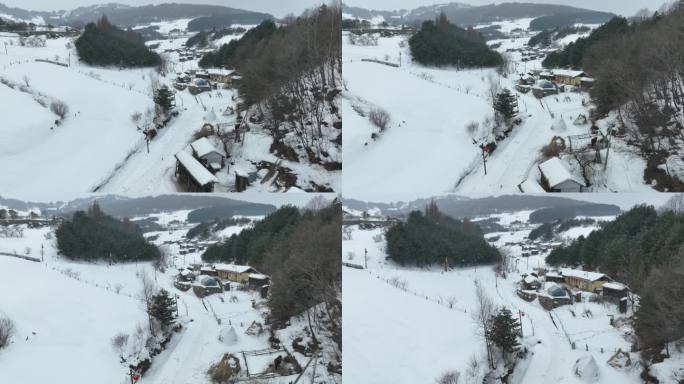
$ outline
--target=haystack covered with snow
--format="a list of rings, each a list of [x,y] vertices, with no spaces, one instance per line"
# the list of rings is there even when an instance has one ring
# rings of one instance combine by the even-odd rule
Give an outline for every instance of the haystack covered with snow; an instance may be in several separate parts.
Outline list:
[[[599,380],[600,376],[599,368],[593,356],[589,355],[586,355],[579,358],[575,363],[573,367],[573,371],[575,375],[585,383],[594,383]]]
[[[238,341],[238,336],[233,326],[229,326],[231,327],[226,327],[222,329],[221,330],[218,337],[219,341],[227,345],[235,345]]]

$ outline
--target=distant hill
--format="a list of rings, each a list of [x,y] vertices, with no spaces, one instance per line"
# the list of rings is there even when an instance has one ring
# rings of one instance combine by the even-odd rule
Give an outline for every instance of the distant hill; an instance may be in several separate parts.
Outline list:
[[[457,196],[446,196],[434,198],[440,211],[446,215],[456,218],[464,218],[489,215],[499,213],[521,211],[526,210],[535,211],[547,208],[554,208],[577,207],[579,214],[590,215],[592,208],[596,208],[594,215],[611,215],[620,213],[620,207],[612,205],[596,204],[587,202],[552,196],[512,195],[474,199]],[[390,203],[373,203],[350,199],[343,199],[344,206],[354,210],[363,211],[376,208],[380,209],[383,215],[395,217],[402,217],[415,210],[423,210],[432,199],[419,199],[408,202]]]
[[[239,214],[265,215],[276,210],[275,206],[268,204],[261,204],[215,196],[183,194],[184,195],[163,195],[151,197],[132,198],[113,195],[101,196],[94,196],[77,199],[67,202],[54,202],[50,203],[28,202],[15,199],[7,199],[0,197],[0,205],[13,209],[24,211],[36,208],[40,209],[44,214],[61,214],[68,215],[78,211],[85,211],[96,199],[101,208],[109,215],[121,218],[126,217],[142,216],[156,213],[183,210],[197,210],[210,207],[230,207]],[[223,217],[223,214],[217,216]]]
[[[115,3],[102,4],[80,7],[70,10],[62,10],[49,12],[31,11],[19,8],[15,8],[0,4],[0,13],[19,20],[28,21],[41,18],[47,23],[63,25],[83,26],[98,19],[105,14],[113,24],[125,27],[168,20],[201,18],[209,16],[218,16],[235,24],[255,24],[263,20],[275,18],[269,14],[215,5],[206,5],[169,3],[154,5],[132,6]]]
[[[451,22],[462,26],[466,26],[504,20],[527,18],[538,18],[551,15],[573,15],[572,17],[586,23],[598,20],[606,21],[613,17],[613,14],[568,6],[551,4],[513,3],[492,4],[481,6],[473,6],[461,3],[449,3],[421,7],[411,10],[387,11],[370,10],[359,7],[350,7],[343,4],[343,13],[354,18],[367,19],[382,16],[386,22],[393,24],[409,23],[416,24],[426,20],[434,20],[442,11]]]

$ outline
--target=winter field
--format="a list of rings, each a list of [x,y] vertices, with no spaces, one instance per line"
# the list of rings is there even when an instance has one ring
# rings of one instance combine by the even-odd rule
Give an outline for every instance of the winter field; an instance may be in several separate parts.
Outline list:
[[[499,75],[495,69],[463,69],[426,67],[412,62],[407,35],[384,37],[377,36],[377,45],[351,44],[348,31],[343,34],[344,78],[347,86],[342,105],[345,121],[344,183],[361,198],[391,191],[412,192],[415,196],[452,192],[464,195],[520,192],[519,185],[527,180],[538,180],[540,176],[537,166],[543,161],[541,151],[555,136],[564,137],[589,133],[589,125],[574,125],[575,120],[581,114],[588,116],[590,105],[588,92],[568,92],[538,100],[531,93],[523,94],[514,90],[519,75],[541,67],[541,59],[523,62],[520,52],[505,52],[509,49],[523,48],[533,34],[527,32],[530,19],[497,22],[505,34],[521,27],[525,32],[517,32],[508,39],[491,41],[487,44],[501,44],[497,50],[508,56],[514,69],[507,77]],[[497,150],[487,159],[487,172],[485,176],[481,152],[466,129],[468,122],[479,122],[493,114],[490,90],[491,83],[510,90],[518,96],[519,115],[523,123],[514,128],[507,138],[497,143]],[[596,166],[590,176],[593,185],[587,189],[592,192],[645,191],[653,189],[643,181],[644,161],[635,154],[618,138],[613,138],[607,166]],[[390,121],[383,133],[367,117],[371,110],[380,108],[389,112]],[[576,161],[569,156],[562,160],[574,175],[581,175]],[[612,118],[596,122],[603,133],[612,125]],[[566,44],[584,35],[575,33],[562,39],[561,43]],[[365,60],[377,60],[400,66],[395,67]]]
[[[368,269],[343,268],[343,294],[344,318],[343,351],[345,383],[430,383],[447,370],[457,370],[460,374],[459,383],[498,383],[493,377],[483,377],[487,367],[485,347],[472,316],[477,306],[474,281],[478,281],[497,306],[505,306],[522,320],[523,337],[520,345],[529,351],[508,378],[508,383],[635,383],[641,383],[639,364],[628,368],[615,368],[607,363],[617,349],[630,352],[632,327],[620,322],[632,312],[620,314],[616,305],[592,303],[586,300],[547,311],[536,300],[528,302],[515,295],[522,274],[544,266],[547,253],[523,258],[521,245],[504,245],[523,241],[534,226],[527,223],[529,211],[495,215],[508,231],[487,234],[486,238],[499,237],[493,244],[501,248],[511,256],[515,271],[508,274],[507,278],[496,277],[492,266],[458,268],[445,272],[440,268],[422,269],[400,266],[386,260],[383,228],[364,230],[355,225],[344,229],[347,235],[343,237],[343,262],[364,265],[364,250],[368,251]],[[662,383],[677,384],[671,373],[682,363],[682,356],[675,356],[653,367]],[[597,226],[575,227],[559,235],[562,242],[590,233]],[[573,373],[580,358],[583,366],[597,376],[580,378]],[[594,359],[597,369],[591,370],[585,361]],[[611,316],[621,325],[614,327],[608,322]],[[638,353],[631,353],[632,362],[638,361]],[[597,221],[613,220],[613,217],[600,217]],[[511,225],[511,221],[522,220],[522,224]],[[506,372],[496,372],[500,376]]]
[[[180,384],[210,383],[206,373],[210,365],[218,362],[226,352],[239,356],[243,371],[246,364],[240,352],[269,349],[268,331],[258,336],[244,333],[254,321],[264,323],[267,308],[257,291],[233,290],[199,299],[192,291],[183,292],[172,286],[177,268],[201,260],[199,251],[180,257],[178,245],[163,242],[181,240],[192,225],[185,222],[188,211],[155,214],[158,223],[167,227],[162,231],[145,233],[145,237],[158,236],[153,242],[172,255],[169,260],[173,265],[164,272],[155,272],[151,263],[116,264],[72,262],[57,254],[54,228],[29,229],[23,226],[23,238],[0,238],[0,252],[44,258],[43,262],[34,262],[0,254],[0,268],[6,276],[0,282],[0,313],[14,320],[16,331],[10,346],[0,351],[0,381],[34,384],[50,382],[83,384],[94,383],[129,384],[128,363],[120,362],[120,356],[110,340],[120,332],[134,335],[138,327],[147,333],[147,315],[140,294],[142,289],[140,276],[146,274],[160,287],[178,296],[178,322],[183,330],[174,334],[166,349],[152,359],[152,366],[139,383]],[[336,382],[334,377],[329,377],[324,366],[313,368],[317,364],[323,365],[322,359],[313,362],[300,379],[305,382],[326,383]],[[292,318],[290,326],[274,333],[288,347],[295,337],[303,336],[304,318]],[[246,356],[251,373],[262,372],[276,355]],[[248,225],[225,228],[214,240],[239,232]],[[289,383],[298,377],[294,375],[262,381],[275,384]],[[303,368],[311,359],[291,350],[291,352]],[[133,354],[137,347],[130,340],[124,353]],[[327,353],[327,345],[323,339],[323,353]],[[35,369],[39,360],[42,368]],[[315,371],[315,381],[310,377]]]
[[[155,50],[168,58],[170,72],[159,75],[154,68],[130,69],[95,67],[80,63],[71,37],[47,39],[44,46],[20,46],[18,34],[0,33],[0,96],[3,101],[0,112],[3,116],[0,161],[3,165],[0,171],[0,194],[32,199],[43,197],[45,187],[49,188],[53,199],[67,199],[81,193],[97,192],[133,195],[182,191],[175,179],[176,153],[185,149],[194,140],[193,136],[206,123],[230,127],[235,125],[236,116],[223,113],[229,107],[234,109],[238,100],[237,89],[214,89],[194,96],[185,90],[175,93],[176,110],[180,112],[146,147],[145,136],[132,120],[132,115],[153,108],[152,84],[167,84],[171,90],[177,73],[198,68],[199,58],[180,62],[178,52],[163,52],[168,49],[180,49],[191,34],[170,34],[169,39],[149,41],[148,45],[159,45]],[[297,176],[297,184],[290,189],[295,191],[309,187],[312,182],[339,191],[341,183],[339,170],[330,172],[317,165],[280,159],[270,152],[271,138],[260,124],[252,124],[243,141],[230,147],[230,166],[217,173],[216,192],[231,192],[234,188],[234,172],[254,173],[256,180],[261,180],[266,174],[255,166],[261,162],[280,163]],[[188,19],[155,23],[163,34],[177,28],[185,32]],[[63,102],[69,109],[61,124],[55,124],[60,117],[51,111],[51,102]],[[249,191],[279,191],[269,183],[252,182]],[[222,37],[213,44],[218,45],[240,38],[241,33]],[[342,155],[330,147],[330,158],[339,159]]]

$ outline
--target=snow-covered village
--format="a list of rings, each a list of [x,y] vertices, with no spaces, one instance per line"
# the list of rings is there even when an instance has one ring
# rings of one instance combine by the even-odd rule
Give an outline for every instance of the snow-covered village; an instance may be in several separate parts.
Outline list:
[[[468,0],[438,3],[433,0],[117,0],[0,0],[0,384],[556,384],[684,384],[684,0]]]
[[[344,85],[342,108],[346,123],[344,183],[353,191],[383,192],[408,191],[421,195],[440,193],[472,194],[562,192],[625,192],[682,191],[681,141],[682,121],[681,85],[662,80],[678,72],[682,62],[668,58],[681,52],[682,33],[673,32],[683,19],[680,2],[641,1],[642,11],[622,15],[572,6],[572,1],[553,4],[502,3],[486,5],[454,3],[430,5],[402,11],[379,11],[360,0],[343,6],[343,39]]]
[[[167,4],[136,6],[105,4],[59,12],[37,12],[0,5],[0,112],[3,118],[0,146],[0,194],[39,199],[44,188],[49,187],[53,198],[71,198],[76,194],[94,193],[141,194],[177,192],[233,192],[252,191],[275,192],[341,192],[341,115],[337,104],[342,66],[339,57],[340,5],[311,2],[309,8],[293,9],[287,18],[222,6]]]
[[[681,318],[682,260],[682,196],[659,195],[622,197],[608,195],[584,201],[576,194],[561,198],[525,195],[472,199],[447,196],[401,203],[344,200],[343,239],[343,343],[344,381],[351,383],[601,383],[681,383],[684,378],[684,342]]]
[[[321,195],[298,194],[274,205],[266,196],[250,201],[223,198],[204,199],[196,195],[161,196],[138,199],[107,196],[91,197],[60,204],[35,203],[0,199],[0,268],[4,276],[0,285],[0,381],[4,383],[212,383],[341,383],[341,267],[339,263],[341,213],[340,204]],[[169,203],[181,208],[168,210]]]

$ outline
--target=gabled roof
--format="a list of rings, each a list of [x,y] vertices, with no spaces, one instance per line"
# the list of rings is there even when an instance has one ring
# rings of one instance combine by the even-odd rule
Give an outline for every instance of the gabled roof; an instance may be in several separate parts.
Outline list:
[[[256,272],[253,267],[240,265],[230,264],[217,264],[213,267],[218,271],[228,272],[239,273],[244,273],[252,271]]]
[[[610,282],[602,285],[603,290],[604,289],[608,289],[621,291],[624,290],[628,290],[629,288],[623,284],[614,282]]]
[[[585,271],[574,269],[564,268],[559,271],[565,277],[572,277],[589,281],[594,282],[592,281],[597,281],[603,279],[603,278],[610,279],[608,276],[602,273]]]
[[[587,74],[583,71],[568,70],[560,69],[556,69],[558,70],[553,70],[553,75],[556,76],[565,76],[573,78],[583,76]]]
[[[192,148],[197,154],[197,156],[201,158],[213,152],[223,156],[225,155],[215,147],[205,136],[195,141],[190,144]]]
[[[212,174],[196,159],[190,154],[184,151],[179,151],[175,156],[176,158],[197,182],[202,186],[206,185],[210,183],[215,183],[219,180]]]
[[[549,182],[549,186],[553,188],[567,181],[571,181],[580,185],[585,186],[584,182],[570,172],[558,157],[554,157],[539,165],[539,168]]]

